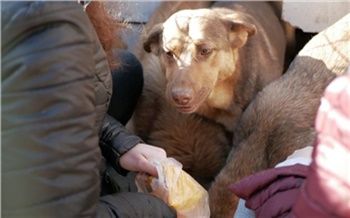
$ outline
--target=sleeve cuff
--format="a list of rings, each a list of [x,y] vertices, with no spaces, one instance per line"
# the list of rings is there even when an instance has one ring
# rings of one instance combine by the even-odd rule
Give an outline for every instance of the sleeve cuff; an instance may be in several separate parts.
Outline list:
[[[110,146],[107,144],[103,142],[100,142],[100,146],[102,154],[110,165],[121,175],[124,176],[126,176],[129,171],[125,169],[119,164],[119,160],[121,155]]]

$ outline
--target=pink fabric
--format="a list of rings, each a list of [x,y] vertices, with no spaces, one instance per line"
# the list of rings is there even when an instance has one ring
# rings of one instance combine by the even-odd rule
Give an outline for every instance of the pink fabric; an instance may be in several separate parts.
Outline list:
[[[313,160],[310,166],[296,165],[266,170],[255,174],[244,179],[230,186],[230,190],[240,197],[246,200],[246,206],[255,211],[257,218],[280,217],[315,217],[319,218],[326,217],[350,217],[350,74],[336,78],[327,88],[318,112],[315,124],[317,133],[315,148],[313,152]]]
[[[292,211],[293,216],[298,217],[302,217],[306,215],[317,217],[350,217],[350,75],[348,74],[336,79],[327,87],[319,109],[316,121],[317,141],[316,147],[313,153],[313,161],[310,166],[310,170],[308,174],[308,178],[305,183],[301,188],[301,192]]]

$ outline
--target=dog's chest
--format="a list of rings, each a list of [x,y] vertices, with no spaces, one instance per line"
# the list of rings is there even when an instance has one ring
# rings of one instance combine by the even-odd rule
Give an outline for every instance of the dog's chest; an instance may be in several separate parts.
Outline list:
[[[226,109],[214,108],[207,104],[203,104],[198,110],[197,113],[207,118],[223,125],[227,131],[232,132],[233,132],[234,129],[238,120],[238,118],[241,112],[239,108],[235,108],[229,107],[229,109]]]

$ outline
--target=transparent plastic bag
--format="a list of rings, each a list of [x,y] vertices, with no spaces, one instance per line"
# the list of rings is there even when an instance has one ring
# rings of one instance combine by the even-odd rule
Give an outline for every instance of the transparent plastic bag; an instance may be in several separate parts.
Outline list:
[[[155,178],[145,173],[139,173],[136,177],[136,183],[139,192],[150,193],[164,200],[166,203],[177,211],[178,217],[190,217],[203,218],[210,217],[209,202],[207,191],[188,174],[182,170],[182,164],[172,158],[168,158],[162,161],[156,160],[151,160],[156,167],[158,174],[158,178]]]

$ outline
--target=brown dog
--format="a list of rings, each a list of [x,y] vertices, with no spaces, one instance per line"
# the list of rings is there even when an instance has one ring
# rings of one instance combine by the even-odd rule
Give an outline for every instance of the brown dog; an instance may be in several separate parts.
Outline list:
[[[288,70],[281,78],[265,87],[256,97],[243,114],[236,128],[233,148],[229,155],[226,165],[216,178],[209,191],[209,195],[212,217],[224,218],[233,217],[238,199],[227,190],[229,185],[247,176],[263,169],[272,168],[278,163],[284,160],[297,149],[307,146],[312,146],[314,141],[314,124],[316,112],[320,102],[320,98],[326,86],[339,74],[343,73],[350,63],[350,14],[337,23],[315,36],[299,53]]]
[[[166,99],[180,112],[189,114],[196,113],[222,124],[227,130],[232,132],[239,116],[255,94],[272,81],[278,78],[282,74],[286,42],[282,26],[269,4],[262,2],[254,2],[236,3],[220,2],[215,4],[213,9],[183,10],[172,15],[166,22],[157,25],[153,28],[144,44],[145,50],[159,56],[165,71],[165,77],[167,82],[165,93]]]
[[[232,132],[240,115],[257,92],[282,74],[286,42],[283,29],[270,4],[262,2],[245,2],[241,3],[219,2],[209,9],[182,10],[174,14],[163,23],[154,26],[146,38],[144,45],[145,50],[153,53],[139,56],[144,68],[145,82],[144,90],[134,115],[134,130],[149,143],[162,147],[167,151],[168,156],[173,156],[184,164],[184,169],[198,180],[210,181],[224,165],[227,152],[230,147],[232,138],[225,137],[227,132]]]

